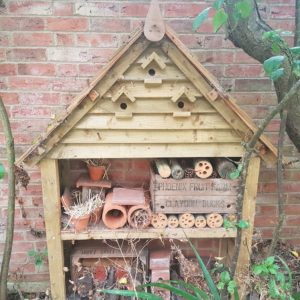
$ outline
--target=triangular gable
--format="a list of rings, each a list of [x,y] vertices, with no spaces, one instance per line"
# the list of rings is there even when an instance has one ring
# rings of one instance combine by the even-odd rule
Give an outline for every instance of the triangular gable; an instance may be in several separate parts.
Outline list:
[[[139,29],[131,38],[125,46],[117,52],[108,64],[95,78],[88,88],[75,98],[73,103],[68,107],[66,113],[49,126],[47,132],[39,138],[31,148],[19,158],[17,165],[23,162],[32,165],[37,163],[51,151],[59,146],[59,144],[76,125],[80,120],[84,120],[88,112],[92,111],[100,99],[116,85],[118,80],[129,68],[132,63],[141,56],[151,43],[143,36],[142,29]],[[241,138],[241,141],[245,141],[257,129],[249,116],[245,113],[233,102],[231,97],[225,94],[216,79],[193,57],[185,46],[180,41],[169,27],[166,27],[166,32],[165,37],[160,43],[160,48],[165,54],[178,68],[183,75],[192,83],[195,88],[209,103],[214,110],[219,113],[234,130],[235,134]],[[276,149],[266,137],[262,136],[257,146],[258,152],[267,163],[271,164],[275,162],[277,153]],[[126,88],[118,87],[115,95],[111,97],[116,101],[123,94],[133,102],[134,97]],[[194,103],[195,96],[185,89],[181,89],[178,94],[186,96]],[[118,118],[130,118],[133,116],[129,113],[119,113]],[[151,54],[151,60],[156,64],[157,56]],[[178,113],[177,117],[187,117],[190,115],[182,113]],[[176,95],[171,95],[170,101],[175,101]],[[158,82],[152,81],[153,86]]]

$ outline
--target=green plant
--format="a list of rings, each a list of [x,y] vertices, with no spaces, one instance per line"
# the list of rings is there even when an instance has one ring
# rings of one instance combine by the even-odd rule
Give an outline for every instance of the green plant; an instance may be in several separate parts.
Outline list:
[[[242,229],[246,229],[250,227],[249,222],[245,220],[233,221],[225,218],[224,221],[223,225],[225,229],[238,229],[236,228]]]
[[[48,252],[46,248],[43,250],[37,250],[37,251],[33,249],[28,251],[27,254],[30,257],[34,259],[34,261],[35,265],[39,268],[43,266],[43,265],[47,260],[48,256]]]
[[[2,163],[0,163],[0,179],[3,179],[5,174],[5,169]]]
[[[288,266],[284,260],[278,256],[269,256],[259,264],[253,265],[253,274],[258,277],[257,291],[260,293],[263,289],[267,288],[268,295],[272,299],[277,299],[288,300],[297,299],[292,296],[292,275],[290,270]]]

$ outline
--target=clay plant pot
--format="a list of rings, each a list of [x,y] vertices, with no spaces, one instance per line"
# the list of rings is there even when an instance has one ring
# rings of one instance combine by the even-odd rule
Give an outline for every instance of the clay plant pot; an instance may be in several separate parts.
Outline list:
[[[76,232],[81,232],[86,230],[88,226],[90,218],[90,214],[87,214],[87,215],[75,218],[72,219],[72,224],[74,225],[75,231]]]
[[[123,227],[127,222],[127,210],[125,206],[113,204],[112,201],[112,193],[110,193],[106,196],[102,217],[102,219],[105,226],[110,229],[115,229]]]
[[[70,209],[70,208],[73,204],[73,202],[70,190],[67,186],[64,190],[64,192],[62,196],[61,197],[61,201],[62,205],[65,210],[66,211]]]
[[[97,207],[92,213],[90,217],[90,224],[95,225],[99,223],[101,219],[102,215],[103,207]]]
[[[89,176],[92,181],[98,181],[102,179],[104,175],[105,171],[105,167],[103,166],[97,166],[87,165],[88,169]]]

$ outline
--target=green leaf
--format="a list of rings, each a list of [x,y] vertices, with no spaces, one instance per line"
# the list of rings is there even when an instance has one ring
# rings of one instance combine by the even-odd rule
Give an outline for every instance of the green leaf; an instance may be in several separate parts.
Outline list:
[[[253,273],[256,275],[260,275],[263,271],[263,269],[261,265],[254,265],[253,268]]]
[[[225,13],[224,9],[219,9],[216,13],[213,18],[213,24],[214,32],[216,33],[227,21],[228,17],[227,13]]]
[[[264,264],[269,265],[269,266],[274,264],[275,260],[275,257],[274,256],[270,256],[268,257],[264,260]]]
[[[276,55],[280,54],[281,53],[281,49],[280,45],[276,43],[272,43],[271,47],[272,51],[273,54]]]
[[[235,6],[242,18],[246,18],[250,16],[252,13],[253,9],[249,1],[247,0],[242,0],[244,1],[239,1]]]
[[[103,290],[97,289],[97,292],[101,292],[105,294],[110,294],[123,296],[130,297],[134,297],[142,299],[155,300],[162,300],[162,298],[153,294],[145,292],[136,291],[128,290]]]
[[[283,76],[284,72],[284,70],[285,69],[281,68],[275,71],[270,74],[270,79],[274,81],[278,80],[279,78]]]
[[[300,300],[300,292],[298,292],[294,294],[291,296],[295,299],[293,300]]]
[[[220,9],[222,6],[224,2],[224,0],[216,0],[213,4],[213,8],[216,10]]]
[[[202,271],[207,284],[212,295],[214,300],[221,300],[221,299],[216,286],[212,278],[203,261],[193,244],[192,244],[190,240],[188,240],[189,244],[192,249],[194,254],[196,257],[200,267]]]
[[[270,296],[273,298],[278,298],[279,295],[280,297],[280,293],[278,289],[278,288],[274,279],[271,279],[269,282],[268,287],[269,287],[268,291]]]
[[[236,226],[236,224],[231,221],[227,219],[224,219],[223,225],[225,229],[236,228],[235,224]]]
[[[202,297],[202,299],[207,300],[209,300],[210,299],[208,295],[204,292],[194,285],[184,282],[186,281],[178,280],[170,280],[169,282],[173,284],[174,285],[183,286],[185,288],[189,289],[194,292],[196,296]]]
[[[171,285],[163,283],[157,282],[153,283],[151,283],[140,286],[143,287],[157,287],[168,290],[177,295],[180,296],[184,297],[184,299],[189,300],[199,300],[197,297],[179,288],[177,288]]]
[[[295,56],[299,56],[300,54],[300,47],[298,46],[299,47],[294,47],[290,48],[291,53]]]
[[[231,295],[235,293],[235,289],[237,288],[236,282],[233,280],[231,280],[228,284],[227,290]]]
[[[236,170],[232,172],[229,174],[229,178],[232,180],[235,180],[239,178],[240,176],[240,172],[237,168]]]
[[[220,290],[223,290],[225,287],[225,283],[221,281],[217,284],[217,288]]]
[[[5,174],[5,169],[3,165],[3,164],[0,163],[0,179],[3,179]]]
[[[287,271],[288,275],[288,282],[292,287],[292,275],[291,271],[289,267],[285,261],[286,260],[284,260],[279,256],[276,257],[281,261],[281,262]]]
[[[284,56],[274,56],[270,58],[266,60],[265,60],[263,64],[265,72],[269,75],[273,72],[279,69],[285,58]]]
[[[237,227],[241,228],[239,229],[244,229],[249,228],[250,225],[248,221],[244,220],[240,220],[237,224]]]
[[[37,253],[35,250],[29,250],[27,253],[28,256],[31,257],[35,257]]]
[[[205,9],[200,13],[198,15],[195,19],[193,23],[192,30],[195,31],[201,26],[203,22],[207,19],[209,10],[212,8],[210,7],[209,7]]]
[[[221,282],[228,283],[231,279],[230,275],[228,271],[224,271],[220,274],[220,278]]]
[[[293,63],[293,72],[296,76],[300,77],[300,60],[295,60]]]

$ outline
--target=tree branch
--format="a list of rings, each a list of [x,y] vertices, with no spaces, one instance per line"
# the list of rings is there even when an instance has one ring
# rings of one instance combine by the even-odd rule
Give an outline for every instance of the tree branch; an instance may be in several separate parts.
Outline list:
[[[6,237],[0,276],[0,299],[7,299],[7,281],[8,277],[9,265],[11,254],[13,240],[14,228],[15,199],[15,167],[14,165],[15,161],[15,157],[14,142],[11,130],[10,124],[6,110],[1,97],[0,98],[0,118],[2,122],[2,125],[6,140],[6,147],[8,166],[8,201],[7,212],[6,233]]]

